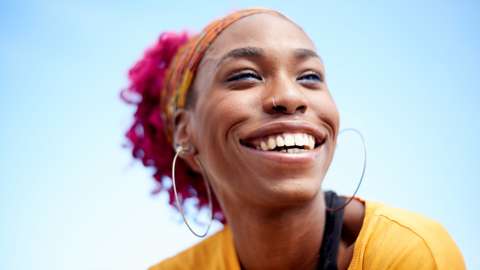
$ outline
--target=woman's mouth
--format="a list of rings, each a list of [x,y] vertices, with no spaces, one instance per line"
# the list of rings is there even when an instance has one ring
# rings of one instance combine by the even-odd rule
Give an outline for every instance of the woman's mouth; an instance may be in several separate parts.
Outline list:
[[[290,167],[299,168],[303,166],[310,166],[324,157],[324,146],[328,138],[328,131],[320,125],[315,125],[309,122],[301,120],[290,120],[288,121],[275,121],[261,124],[259,128],[245,133],[240,136],[240,144],[247,154],[249,159],[253,162],[273,162],[274,166],[280,165]]]
[[[302,153],[307,152],[313,150],[317,147],[322,144],[324,140],[317,139],[314,135],[308,133],[302,132],[285,132],[261,137],[250,140],[240,140],[240,143],[244,146],[255,149],[261,151],[266,151],[286,153]]]

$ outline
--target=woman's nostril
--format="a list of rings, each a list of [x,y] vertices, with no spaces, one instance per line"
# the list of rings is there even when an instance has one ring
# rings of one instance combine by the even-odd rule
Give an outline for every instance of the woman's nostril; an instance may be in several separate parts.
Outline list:
[[[273,107],[273,111],[281,113],[285,113],[287,112],[287,108],[285,106],[281,105],[276,105],[274,106]]]
[[[300,105],[302,106],[297,107],[296,111],[298,111],[302,113],[305,113],[306,112],[307,106],[305,105]]]
[[[276,104],[278,105],[276,105],[272,107],[272,111],[276,113],[283,113],[287,114],[291,113],[291,114],[300,112],[301,113],[305,113],[307,109],[307,107],[306,105],[302,105],[298,106],[294,109],[294,107],[289,108],[286,106]]]
[[[298,113],[305,113],[307,109],[307,107],[306,100],[299,98],[291,96],[287,96],[279,99],[274,98],[273,96],[269,109],[270,113],[295,114]]]

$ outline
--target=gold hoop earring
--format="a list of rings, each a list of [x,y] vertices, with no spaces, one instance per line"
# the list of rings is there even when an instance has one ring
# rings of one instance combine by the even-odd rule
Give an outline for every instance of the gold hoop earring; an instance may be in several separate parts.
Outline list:
[[[353,200],[357,193],[363,181],[365,175],[367,160],[367,150],[365,140],[361,132],[358,130],[354,128],[348,128],[341,131],[340,131],[339,135],[345,132],[346,132],[350,131],[355,133],[360,137],[363,147],[363,166],[360,178],[354,192],[350,198],[343,204],[337,207],[333,208],[327,208],[327,211],[335,212],[340,210],[344,208]]]
[[[176,205],[182,217],[185,224],[190,231],[197,237],[202,238],[206,236],[212,224],[213,220],[213,208],[210,187],[206,178],[206,174],[203,178],[207,192],[209,208],[210,210],[210,220],[208,225],[204,233],[199,233],[195,232],[188,221],[186,217],[177,192],[176,183],[175,173],[176,163],[178,156],[183,153],[191,153],[193,149],[191,146],[185,147],[180,145],[175,148],[176,153],[173,160],[172,167],[172,184],[173,186]],[[197,161],[202,169],[203,171],[203,167],[198,159]]]

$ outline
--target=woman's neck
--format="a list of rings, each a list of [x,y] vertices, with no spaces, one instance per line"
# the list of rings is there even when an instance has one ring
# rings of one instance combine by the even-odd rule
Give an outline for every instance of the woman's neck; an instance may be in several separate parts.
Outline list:
[[[318,260],[319,252],[323,237],[325,222],[325,205],[323,192],[319,192],[313,200],[304,205],[280,211],[261,211],[255,208],[250,211],[243,210],[241,214],[237,214],[229,215],[229,221],[232,231],[237,254],[243,268],[248,270],[289,269],[314,269]]]

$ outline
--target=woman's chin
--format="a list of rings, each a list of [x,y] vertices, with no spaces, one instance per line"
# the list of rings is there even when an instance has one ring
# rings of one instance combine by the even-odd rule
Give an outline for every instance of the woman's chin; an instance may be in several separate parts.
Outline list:
[[[263,194],[261,199],[264,203],[273,207],[278,207],[282,208],[292,206],[297,206],[308,203],[314,200],[320,191],[321,187],[321,183],[319,179],[305,178],[283,178],[281,179],[275,179],[274,183],[270,182],[267,186],[259,189],[259,191],[263,188]]]

